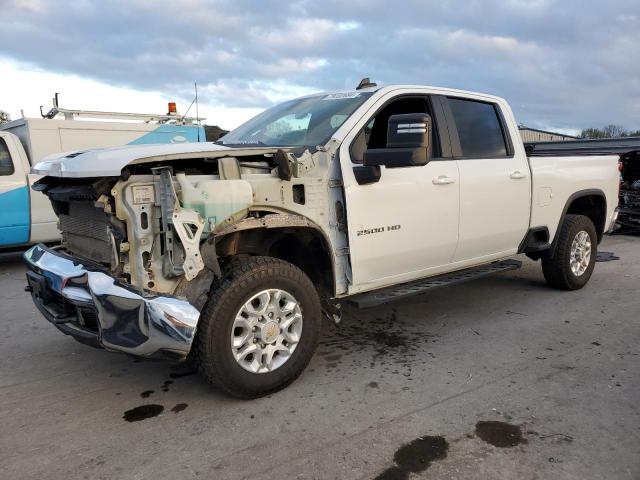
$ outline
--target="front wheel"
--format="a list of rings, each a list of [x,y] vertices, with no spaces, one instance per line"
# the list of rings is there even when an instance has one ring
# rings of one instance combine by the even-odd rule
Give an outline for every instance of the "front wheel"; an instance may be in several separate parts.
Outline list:
[[[321,309],[317,291],[305,273],[290,263],[270,257],[250,257],[232,261],[222,282],[216,286],[208,303],[202,313],[195,342],[195,357],[200,371],[207,381],[222,388],[227,393],[238,398],[255,398],[278,390],[288,385],[300,375],[312,357],[318,343],[321,318]]]
[[[542,267],[544,276],[548,284],[554,288],[565,290],[576,290],[581,288],[587,283],[591,276],[595,265],[597,250],[597,235],[593,222],[587,216],[570,214],[565,217],[558,233],[557,244],[553,255],[542,256]]]

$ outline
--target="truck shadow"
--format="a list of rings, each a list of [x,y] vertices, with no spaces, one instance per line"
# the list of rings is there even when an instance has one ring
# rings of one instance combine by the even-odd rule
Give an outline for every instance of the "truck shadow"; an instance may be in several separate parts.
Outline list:
[[[22,257],[24,251],[11,251],[9,252],[0,252],[0,265],[4,267],[8,267],[20,265],[23,262]]]
[[[447,342],[447,336],[452,334],[458,336],[464,331],[475,335],[485,322],[496,316],[527,316],[527,314],[510,310],[510,304],[515,310],[516,298],[527,296],[532,292],[543,291],[555,294],[545,283],[541,275],[530,268],[522,273],[514,272],[494,276],[488,279],[450,286],[372,308],[359,309],[346,303],[343,308],[343,320],[339,326],[326,322],[316,357],[325,361],[316,368],[330,374],[340,371],[356,371],[364,369],[380,369],[385,373],[400,374],[410,378],[414,366],[434,360],[439,353],[439,344]],[[496,310],[495,299],[504,298],[504,306]]]

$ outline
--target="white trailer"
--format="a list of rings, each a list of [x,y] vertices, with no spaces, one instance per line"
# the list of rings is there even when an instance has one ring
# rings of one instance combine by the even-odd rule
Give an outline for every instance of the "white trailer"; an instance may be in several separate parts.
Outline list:
[[[54,102],[54,108],[41,118],[23,118],[0,125],[0,250],[41,242],[53,242],[58,240],[60,235],[57,226],[57,218],[48,199],[42,194],[29,188],[41,177],[30,173],[31,166],[50,154],[66,152],[70,155],[90,149],[140,144],[179,143],[205,141],[204,130],[193,117],[182,117],[175,113],[175,104],[170,104],[170,113],[165,115],[105,112],[62,109]]]

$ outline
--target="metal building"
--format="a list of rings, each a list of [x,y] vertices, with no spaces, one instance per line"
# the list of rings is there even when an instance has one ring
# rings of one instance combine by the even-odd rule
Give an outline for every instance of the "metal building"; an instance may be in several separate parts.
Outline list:
[[[541,130],[519,125],[519,129],[521,137],[523,142],[539,142],[576,140],[578,137],[560,133]]]

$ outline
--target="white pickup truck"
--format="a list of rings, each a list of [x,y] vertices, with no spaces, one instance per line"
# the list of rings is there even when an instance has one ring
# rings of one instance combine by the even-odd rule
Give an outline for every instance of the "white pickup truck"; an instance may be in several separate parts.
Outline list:
[[[511,109],[503,99],[489,95],[425,86],[380,86],[364,82],[355,90],[311,95],[282,103],[253,118],[215,143],[125,147],[50,156],[32,170],[43,177],[34,188],[47,194],[58,216],[64,242],[58,249],[37,245],[26,252],[28,288],[38,308],[57,328],[81,341],[104,349],[137,355],[194,360],[207,380],[236,397],[253,398],[285,387],[303,371],[317,346],[322,316],[339,321],[341,301],[368,307],[451,284],[518,267],[517,253],[541,260],[544,276],[551,287],[572,291],[583,287],[593,273],[598,243],[615,222],[618,190],[618,155],[526,154]]]

